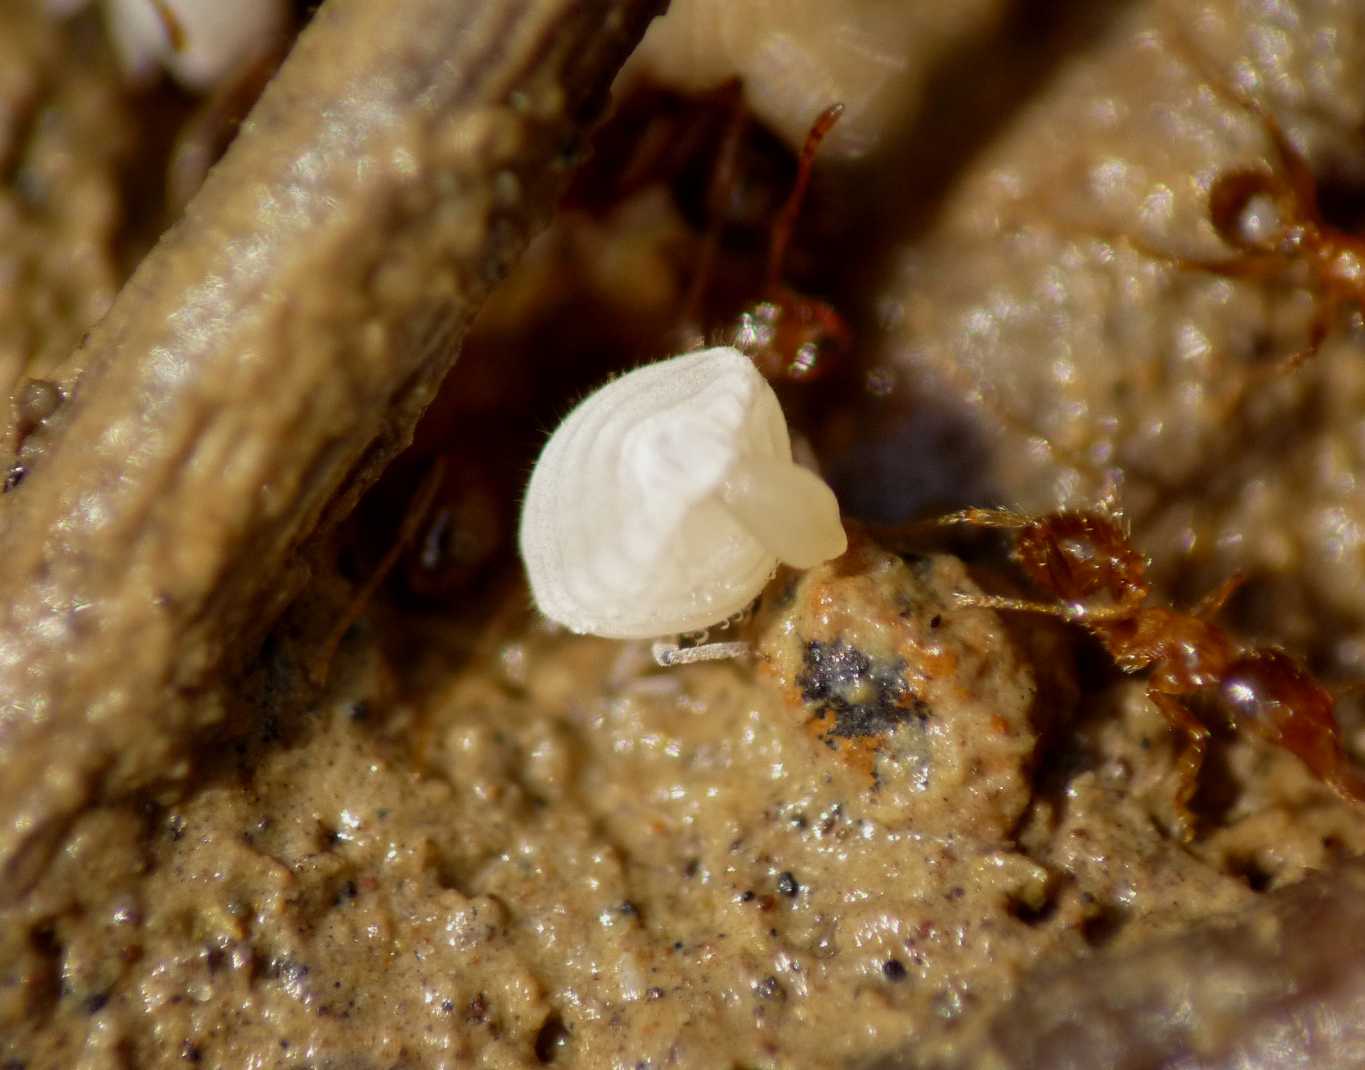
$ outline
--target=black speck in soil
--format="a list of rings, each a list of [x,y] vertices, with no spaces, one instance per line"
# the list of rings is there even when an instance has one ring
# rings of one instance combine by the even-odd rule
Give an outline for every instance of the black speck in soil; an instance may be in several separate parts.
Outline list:
[[[911,695],[903,675],[906,665],[903,659],[874,659],[841,639],[826,643],[814,639],[805,646],[804,671],[796,678],[802,696],[813,716],[818,717],[828,712],[833,714],[835,724],[826,732],[827,737],[855,738],[890,734],[911,719],[926,720],[928,710],[920,700]]]
[[[885,961],[882,966],[882,973],[887,980],[893,982],[899,982],[904,980],[907,975],[907,969],[898,959],[892,958]]]
[[[561,1049],[567,1046],[571,1034],[558,1014],[552,1013],[545,1021],[536,1035],[534,1046],[534,1050],[537,1061],[542,1064],[548,1064],[554,1062]]]
[[[800,892],[800,885],[794,876],[790,871],[785,871],[780,874],[777,883],[777,889],[779,893],[789,898],[794,897]]]

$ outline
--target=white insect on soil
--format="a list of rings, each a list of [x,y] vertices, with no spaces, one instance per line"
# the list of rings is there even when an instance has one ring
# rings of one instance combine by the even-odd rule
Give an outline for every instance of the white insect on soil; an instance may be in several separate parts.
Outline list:
[[[779,563],[807,569],[841,554],[848,545],[834,494],[818,476],[793,462],[789,432],[777,397],[752,362],[733,347],[717,347],[650,364],[609,382],[578,405],[550,438],[533,470],[522,514],[519,544],[536,604],[546,616],[574,631],[614,638],[653,638],[706,630],[744,609],[757,596]],[[744,644],[717,643],[710,652],[661,643],[655,654],[664,664],[735,655]]]

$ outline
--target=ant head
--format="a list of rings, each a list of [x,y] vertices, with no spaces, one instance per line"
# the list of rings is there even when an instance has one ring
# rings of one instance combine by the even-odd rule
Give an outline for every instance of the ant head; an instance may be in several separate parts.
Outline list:
[[[1280,177],[1267,170],[1251,169],[1230,172],[1220,175],[1211,186],[1209,196],[1209,218],[1219,237],[1230,246],[1248,252],[1272,252],[1297,216],[1293,199]],[[1253,216],[1254,210],[1267,201],[1273,206],[1275,217],[1267,226]]]
[[[830,304],[795,291],[782,282],[785,254],[810,180],[818,145],[842,115],[844,105],[836,103],[825,109],[814,122],[801,151],[795,183],[773,226],[769,249],[767,281],[762,299],[742,315],[732,344],[750,356],[768,379],[807,382],[824,376],[851,347],[852,340],[848,325]]]
[[[1147,598],[1146,560],[1132,544],[1118,519],[1104,512],[1061,512],[1038,518],[1019,531],[1014,551],[1021,568],[1039,588],[1050,591],[1068,603],[1089,603],[1102,598],[1113,605],[1135,605]]]
[[[736,330],[734,344],[752,358],[766,378],[772,381],[808,382],[823,378],[836,367],[851,348],[851,333],[841,316],[827,303],[780,286],[776,291],[744,313]]]

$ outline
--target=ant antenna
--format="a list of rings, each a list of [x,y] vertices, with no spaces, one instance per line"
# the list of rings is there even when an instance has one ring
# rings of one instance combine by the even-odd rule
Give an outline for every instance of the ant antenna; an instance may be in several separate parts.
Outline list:
[[[187,35],[183,24],[175,12],[165,0],[148,0],[149,5],[160,22],[173,52],[183,53],[187,45]]]
[[[798,162],[797,176],[792,189],[778,214],[773,230],[770,244],[766,286],[769,293],[780,287],[782,264],[795,222],[809,185],[816,153],[821,142],[842,115],[844,108],[843,103],[835,103],[827,108],[818,116],[807,135]]]

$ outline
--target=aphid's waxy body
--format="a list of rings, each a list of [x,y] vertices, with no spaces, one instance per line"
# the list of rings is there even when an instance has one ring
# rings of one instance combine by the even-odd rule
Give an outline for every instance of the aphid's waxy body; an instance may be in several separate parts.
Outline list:
[[[522,515],[520,545],[535,602],[544,614],[575,631],[617,638],[649,638],[707,628],[743,609],[758,594],[780,561],[804,569],[841,554],[847,545],[833,493],[816,475],[792,462],[789,434],[777,398],[751,361],[733,348],[721,346],[645,366],[608,383],[574,409],[548,442],[532,474]]]

